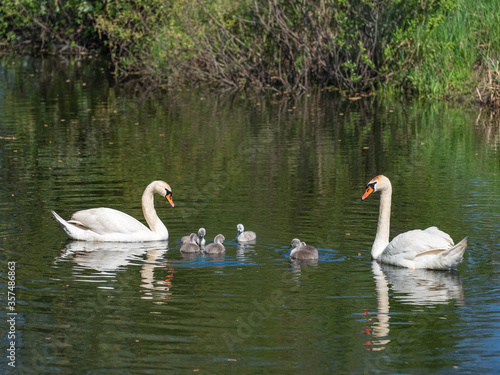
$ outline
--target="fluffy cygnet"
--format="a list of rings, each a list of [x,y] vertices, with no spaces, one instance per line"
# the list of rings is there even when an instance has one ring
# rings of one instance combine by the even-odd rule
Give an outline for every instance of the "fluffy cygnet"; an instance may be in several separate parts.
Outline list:
[[[183,241],[183,244],[180,249],[181,252],[198,252],[200,249],[197,243],[198,239],[198,237],[195,233],[191,233],[190,236],[184,236],[187,237],[187,240]]]
[[[203,227],[199,229],[198,234],[198,242],[197,242],[199,246],[204,246],[206,242],[204,236],[205,238],[206,232],[205,227],[204,229]]]
[[[315,247],[307,245],[303,242],[296,238],[292,240],[290,247],[293,248],[290,254],[290,258],[303,260],[306,259],[318,259],[318,251]]]
[[[252,241],[256,239],[256,233],[252,231],[245,231],[244,228],[243,224],[238,224],[237,227],[237,241],[244,241],[242,242],[248,241]]]
[[[223,244],[225,238],[222,234],[218,234],[214,239],[214,243],[207,245],[204,250],[206,254],[220,254],[225,252],[225,248]]]

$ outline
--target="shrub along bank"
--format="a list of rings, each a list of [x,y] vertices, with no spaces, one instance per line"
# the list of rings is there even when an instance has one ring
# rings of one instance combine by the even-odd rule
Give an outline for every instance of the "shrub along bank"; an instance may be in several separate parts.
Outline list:
[[[500,2],[496,0],[259,0],[122,0],[118,1],[96,0],[3,0],[0,6],[0,47],[6,51],[18,50],[34,52],[81,52],[96,49],[110,56],[120,77],[134,77],[161,85],[209,84],[216,86],[242,87],[255,86],[286,92],[297,92],[328,87],[350,94],[377,90],[435,97],[471,98],[493,105],[499,105],[500,79],[500,21]]]

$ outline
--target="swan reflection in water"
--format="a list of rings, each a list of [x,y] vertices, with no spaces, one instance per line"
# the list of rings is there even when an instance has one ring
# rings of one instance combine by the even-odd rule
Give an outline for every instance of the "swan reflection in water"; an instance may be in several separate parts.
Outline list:
[[[381,264],[376,261],[372,261],[372,269],[376,285],[378,311],[377,320],[365,333],[369,333],[373,338],[370,343],[371,350],[383,350],[390,341],[389,337],[390,327],[389,321],[390,317],[389,288],[395,293],[392,297],[407,305],[422,306],[446,305],[453,299],[457,305],[465,305],[465,296],[460,277],[456,270],[446,271],[439,271],[423,269],[411,269]]]
[[[66,261],[71,261],[76,264],[73,268],[75,280],[82,281],[103,283],[116,276],[117,272],[125,270],[129,264],[135,265],[140,264],[141,284],[144,294],[142,299],[168,299],[172,295],[169,291],[172,285],[173,270],[163,256],[168,249],[168,241],[132,243],[95,242],[77,241],[68,241],[60,255],[56,258],[55,263]],[[155,279],[154,270],[159,267],[168,269],[168,274],[165,280]],[[92,270],[98,272],[91,275],[83,274],[84,270]]]
[[[248,260],[249,259],[249,255],[255,250],[255,242],[251,243],[247,243],[243,242],[244,243],[237,243],[236,252],[236,258],[240,261]]]

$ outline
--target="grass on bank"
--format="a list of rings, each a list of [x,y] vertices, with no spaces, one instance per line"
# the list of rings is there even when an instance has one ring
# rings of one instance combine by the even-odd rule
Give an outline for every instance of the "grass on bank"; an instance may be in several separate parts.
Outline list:
[[[500,2],[495,0],[457,0],[456,5],[447,15],[439,25],[430,29],[418,28],[414,41],[415,55],[413,63],[405,73],[411,87],[419,94],[434,97],[476,98],[479,102],[500,106],[500,72],[499,68],[500,52]]]

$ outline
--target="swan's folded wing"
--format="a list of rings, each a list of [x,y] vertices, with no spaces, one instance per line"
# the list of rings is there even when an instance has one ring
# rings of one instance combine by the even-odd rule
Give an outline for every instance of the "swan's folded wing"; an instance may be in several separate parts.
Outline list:
[[[395,237],[389,244],[384,252],[383,256],[396,257],[406,260],[413,261],[418,254],[424,253],[430,251],[443,251],[453,246],[453,241],[449,235],[435,227],[430,227],[424,230],[414,230],[402,233]]]
[[[438,249],[426,251],[418,254],[415,258],[415,268],[440,269],[440,270],[447,269],[453,269],[457,267],[462,260],[467,244],[467,238],[465,238],[456,245],[448,247],[444,249]]]
[[[425,229],[423,232],[432,236],[434,242],[435,241],[440,241],[438,242],[445,241],[441,243],[448,245],[447,246],[447,247],[451,247],[455,244],[450,236],[450,235],[442,231],[436,227],[432,226]]]
[[[69,223],[76,225],[80,228],[90,230],[98,234],[120,233],[127,234],[146,231],[151,231],[145,225],[129,215],[120,211],[109,208],[97,208],[79,211],[74,213]]]

